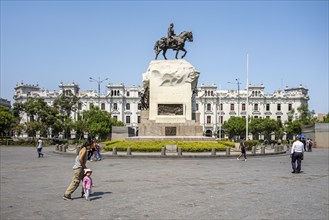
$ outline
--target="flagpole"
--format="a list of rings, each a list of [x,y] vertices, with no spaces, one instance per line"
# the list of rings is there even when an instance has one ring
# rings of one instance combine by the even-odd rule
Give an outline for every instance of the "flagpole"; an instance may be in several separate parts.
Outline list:
[[[247,77],[246,81],[247,87],[247,94],[246,103],[247,101],[246,106],[247,104],[246,111],[246,140],[248,140],[248,124],[249,118],[248,120],[249,116],[249,78],[248,80],[249,76],[249,56],[247,52]]]

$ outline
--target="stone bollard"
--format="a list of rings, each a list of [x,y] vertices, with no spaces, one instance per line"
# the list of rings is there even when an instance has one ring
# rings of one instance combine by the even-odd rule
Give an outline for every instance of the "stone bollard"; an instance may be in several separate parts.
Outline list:
[[[251,152],[253,155],[256,154],[256,146],[252,146],[252,151]]]
[[[56,151],[59,151],[59,146],[60,145],[56,144]]]
[[[216,148],[212,148],[211,152],[211,156],[216,156]]]
[[[178,147],[178,156],[182,156],[182,148],[180,147]]]
[[[227,147],[226,150],[226,155],[229,156],[230,154],[231,147]]]
[[[63,151],[63,145],[59,145],[59,150],[62,151]]]
[[[63,148],[63,152],[66,152],[68,148],[68,144],[65,144]]]
[[[166,147],[162,147],[161,150],[161,156],[165,156],[166,155],[165,148]]]
[[[265,154],[265,147],[263,145],[261,148],[261,154]]]
[[[130,156],[131,156],[132,152],[131,154],[131,148],[129,146],[127,149],[127,155]]]
[[[116,147],[113,147],[112,149],[112,153],[113,155],[117,155],[117,151]]]

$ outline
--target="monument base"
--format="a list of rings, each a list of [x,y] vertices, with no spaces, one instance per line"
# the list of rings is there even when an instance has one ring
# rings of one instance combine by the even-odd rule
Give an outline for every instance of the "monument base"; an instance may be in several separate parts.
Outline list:
[[[173,122],[163,123],[159,123],[154,120],[149,120],[148,117],[148,112],[150,111],[145,110],[141,112],[141,122],[139,126],[139,136],[158,136],[162,137],[173,136],[187,136],[185,137],[193,136],[202,137],[203,135],[203,128],[194,120],[185,120],[185,123]]]

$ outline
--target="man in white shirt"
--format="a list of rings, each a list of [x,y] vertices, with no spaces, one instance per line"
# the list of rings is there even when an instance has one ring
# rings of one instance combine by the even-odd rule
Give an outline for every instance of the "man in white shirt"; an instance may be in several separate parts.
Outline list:
[[[291,149],[291,153],[290,157],[292,158],[292,169],[293,169],[292,173],[300,173],[301,169],[301,160],[303,159],[304,145],[301,141],[301,138],[298,134],[297,139],[293,144]],[[297,161],[297,165],[296,167],[296,163]]]

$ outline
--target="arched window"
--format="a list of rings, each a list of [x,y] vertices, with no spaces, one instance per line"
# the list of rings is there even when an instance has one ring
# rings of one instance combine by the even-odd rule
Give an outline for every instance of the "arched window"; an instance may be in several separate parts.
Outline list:
[[[130,110],[130,103],[126,103],[126,110]]]
[[[105,103],[101,103],[101,109],[104,110],[105,110]]]
[[[207,111],[211,111],[211,104],[209,102],[207,105]]]
[[[116,110],[117,110],[117,103],[114,103],[113,105],[113,109]]]

